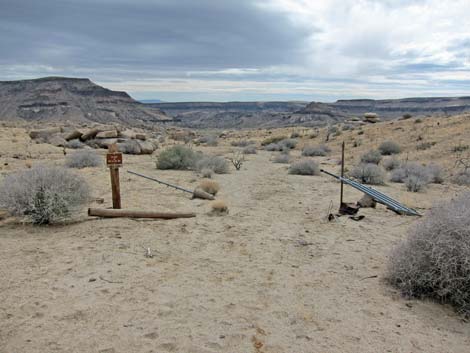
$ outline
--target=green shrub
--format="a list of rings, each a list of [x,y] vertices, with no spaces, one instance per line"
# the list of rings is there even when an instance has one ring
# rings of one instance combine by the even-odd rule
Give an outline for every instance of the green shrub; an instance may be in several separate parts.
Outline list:
[[[29,170],[16,172],[6,176],[0,185],[0,206],[8,210],[12,215],[25,217],[34,224],[50,224],[59,222],[65,220],[71,216],[72,212],[77,210],[81,207],[88,201],[90,192],[89,186],[81,176],[75,174],[64,168],[54,167],[36,167]]]
[[[193,150],[188,147],[181,145],[176,145],[166,149],[159,154],[156,164],[157,169],[168,170],[166,169],[183,170],[188,170],[193,169],[198,158],[197,154]]]
[[[377,165],[372,163],[362,163],[353,168],[354,169],[350,172],[350,176],[365,184],[377,185],[381,185],[385,184],[385,173],[383,169]]]

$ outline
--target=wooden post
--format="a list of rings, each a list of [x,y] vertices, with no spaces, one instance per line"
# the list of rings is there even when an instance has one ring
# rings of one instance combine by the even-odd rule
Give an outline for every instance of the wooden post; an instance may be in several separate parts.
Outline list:
[[[106,157],[107,164],[110,170],[111,184],[112,193],[113,209],[121,209],[120,185],[119,178],[119,167],[122,166],[122,153],[119,153],[116,144],[109,145],[108,153]]]
[[[345,156],[345,142],[343,141],[342,145],[342,149],[341,166],[341,178],[345,177],[344,176],[344,168],[345,160],[344,162]],[[342,207],[343,203],[343,189],[344,185],[343,180],[341,180],[340,195],[340,208]]]

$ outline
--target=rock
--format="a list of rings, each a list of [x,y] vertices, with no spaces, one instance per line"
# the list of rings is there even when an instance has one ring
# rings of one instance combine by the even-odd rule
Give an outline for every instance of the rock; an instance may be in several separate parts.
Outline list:
[[[67,133],[66,133],[64,137],[66,141],[68,141],[78,139],[82,136],[83,133],[78,130],[73,130]]]
[[[136,141],[139,145],[141,150],[140,154],[152,154],[155,150],[156,149],[154,144],[153,143],[149,141],[144,141],[138,140]]]
[[[364,194],[362,198],[357,202],[357,205],[363,208],[375,208],[377,203],[372,197],[366,194]]]
[[[9,217],[9,212],[7,210],[1,209],[0,210],[0,220],[1,220],[5,219]]]
[[[100,139],[117,138],[118,136],[118,132],[115,130],[110,130],[108,131],[102,131],[96,134],[95,138]]]
[[[100,131],[100,130],[95,128],[95,129],[88,130],[88,131],[83,134],[80,138],[81,141],[86,141],[95,138],[96,136]]]
[[[135,136],[136,139],[144,141],[146,140],[146,135],[141,133],[136,133]]]
[[[128,139],[135,139],[136,137],[136,133],[134,131],[130,130],[124,130],[119,133],[119,137],[125,138]]]
[[[48,129],[34,130],[30,131],[29,135],[31,139],[36,139],[41,138],[46,139],[52,135],[57,134],[62,132],[61,129],[62,128],[50,128]]]
[[[55,146],[58,147],[65,147],[67,143],[67,142],[63,137],[56,135],[52,135],[54,136],[51,136],[46,139],[45,138],[45,142]]]
[[[92,141],[100,148],[107,149],[108,149],[111,144],[118,143],[118,139],[116,138],[110,138],[104,139],[96,139]]]
[[[126,141],[121,143],[117,143],[118,151],[126,154],[141,154],[141,148],[139,142],[136,140],[128,140]]]

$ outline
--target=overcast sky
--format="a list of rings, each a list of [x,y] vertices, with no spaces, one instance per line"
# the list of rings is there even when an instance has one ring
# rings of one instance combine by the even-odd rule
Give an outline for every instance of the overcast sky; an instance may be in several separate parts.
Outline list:
[[[329,101],[346,98],[392,98],[416,96],[441,96],[470,95],[470,0],[200,0],[0,0],[0,80],[13,80],[55,75],[88,78],[108,88],[127,91],[136,99],[159,99],[170,101],[285,100]]]

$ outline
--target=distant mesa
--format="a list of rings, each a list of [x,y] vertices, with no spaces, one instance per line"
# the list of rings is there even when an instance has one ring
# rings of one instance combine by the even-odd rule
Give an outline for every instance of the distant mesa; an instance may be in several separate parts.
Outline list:
[[[140,123],[152,123],[172,120],[167,115],[157,108],[150,107],[134,100],[125,92],[113,91],[100,86],[85,78],[49,77],[36,79],[13,81],[0,81],[0,120],[49,121],[91,122],[106,123],[119,123],[132,125]]]

